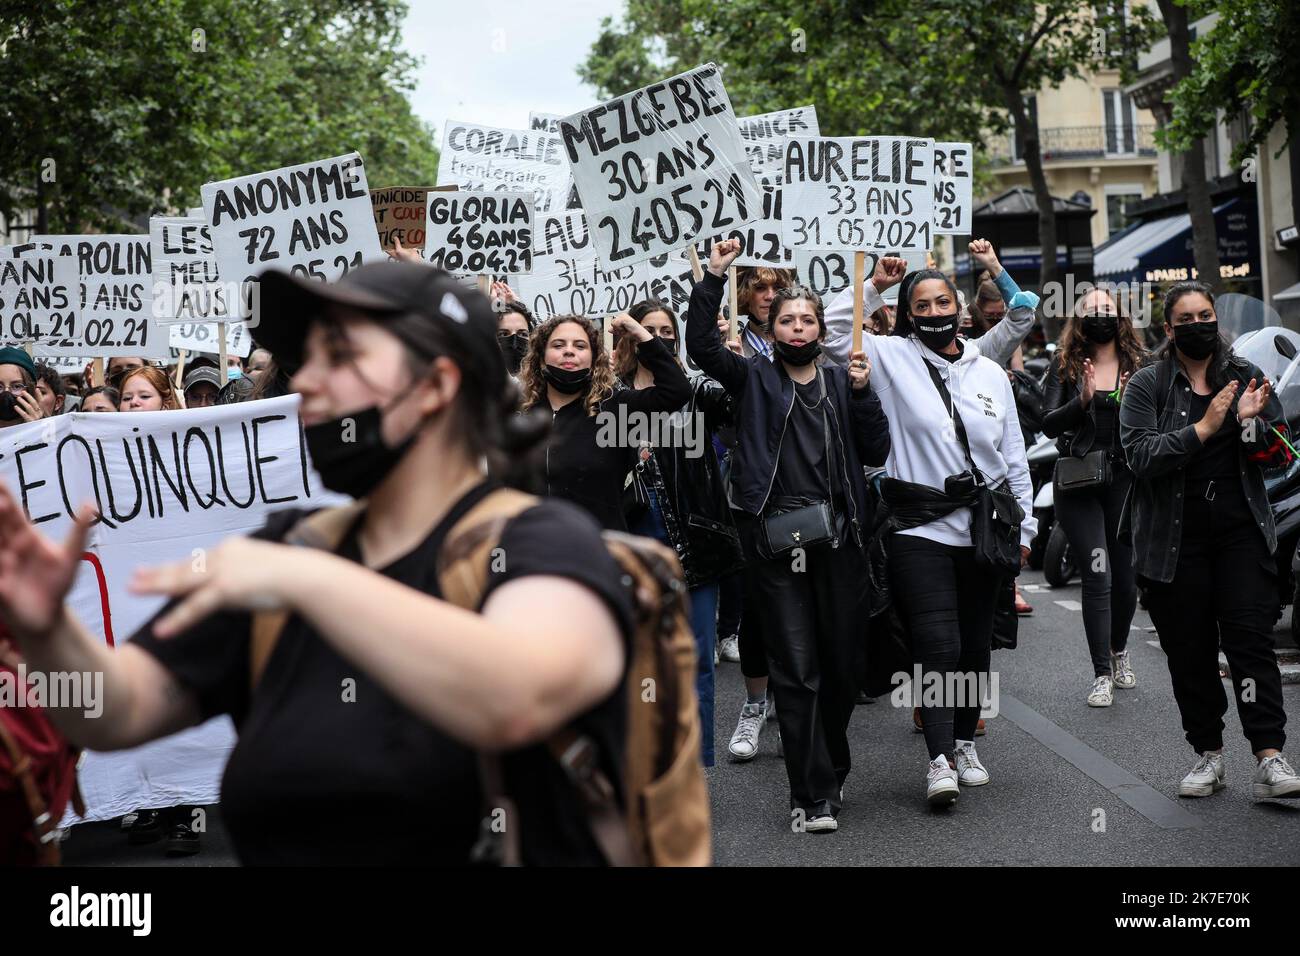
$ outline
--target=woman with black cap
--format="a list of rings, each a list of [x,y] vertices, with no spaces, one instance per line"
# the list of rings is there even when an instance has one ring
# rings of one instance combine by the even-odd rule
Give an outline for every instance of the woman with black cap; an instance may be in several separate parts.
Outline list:
[[[1200,282],[1176,283],[1164,296],[1166,342],[1153,362],[1130,377],[1119,412],[1120,437],[1134,480],[1125,522],[1131,534],[1137,579],[1166,657],[1186,739],[1199,758],[1178,786],[1180,797],[1208,797],[1227,785],[1222,733],[1227,705],[1219,663],[1220,648],[1227,659],[1239,718],[1257,763],[1252,785],[1255,798],[1300,798],[1300,778],[1283,757],[1286,719],[1281,678],[1271,634],[1277,616],[1276,533],[1262,468],[1291,461],[1282,406],[1260,368],[1236,355],[1220,335],[1211,289]]]
[[[552,414],[552,429],[545,456],[546,493],[573,501],[591,512],[605,530],[628,531],[621,499],[647,434],[653,434],[663,419],[684,406],[691,397],[691,386],[673,351],[664,341],[624,314],[610,320],[615,331],[633,337],[636,362],[654,379],[646,388],[629,388],[617,381],[601,331],[585,317],[561,314],[541,323],[533,331],[521,371],[522,410],[542,409]]]
[[[834,832],[843,801],[843,786],[851,766],[847,729],[854,708],[865,648],[865,541],[870,525],[863,465],[882,465],[888,454],[888,426],[867,381],[871,371],[863,353],[853,355],[850,369],[816,363],[826,330],[820,298],[804,286],[777,290],[768,313],[775,359],[759,354],[747,359],[730,351],[722,341],[716,318],[729,266],[742,249],[738,239],[713,244],[706,273],[692,290],[687,319],[688,355],[736,400],[737,444],[732,474],[733,498],[750,565],[747,573],[764,616],[763,634],[790,787],[790,808],[796,832]]]
[[[0,348],[0,394],[0,428],[37,420],[44,417],[35,389],[37,374],[34,362],[24,349],[11,347]]]
[[[0,612],[34,668],[104,673],[103,720],[62,709],[50,713],[74,742],[101,750],[131,747],[225,712],[241,732],[223,778],[222,813],[240,859],[250,864],[464,864],[484,824],[475,752],[500,752],[504,783],[517,809],[504,822],[518,834],[525,863],[583,864],[603,861],[574,786],[542,741],[559,728],[573,726],[595,743],[600,770],[616,782],[623,748],[624,682],[631,613],[629,595],[591,517],[566,502],[541,501],[505,520],[478,614],[444,601],[438,563],[446,537],[504,494],[484,472],[538,439],[535,420],[516,415],[488,301],[425,265],[382,263],[362,266],[333,286],[273,273],[262,276],[263,340],[294,373],[308,447],[325,487],[360,499],[353,509],[325,511],[330,525],[294,512],[278,514],[253,538],[231,538],[196,562],[138,571],[133,589],[174,599],[130,641],[113,651],[92,640],[64,603],[93,514],[84,510],[66,547],[45,540],[0,486],[0,549],[25,559],[0,566]],[[286,535],[318,547],[283,545]]]
[[[1012,390],[1005,371],[957,335],[960,320],[957,290],[943,273],[927,268],[904,276],[904,260],[887,256],[879,261],[867,288],[873,295],[901,281],[895,326],[890,336],[863,336],[863,345],[873,364],[873,383],[889,422],[891,449],[881,489],[888,516],[880,525],[894,532],[878,542],[888,550],[888,586],[912,641],[913,657],[922,670],[922,686],[913,686],[928,751],[926,794],[931,805],[949,805],[958,798],[959,785],[976,786],[990,782],[974,746],[983,690],[987,686],[995,608],[1004,574],[978,559],[972,537],[971,479],[977,471],[989,487],[1008,486],[1024,515],[1019,527],[1021,561],[1025,560],[1036,529],[1028,468]],[[938,706],[925,687],[936,684],[943,689]],[[965,688],[960,698],[949,690]]]

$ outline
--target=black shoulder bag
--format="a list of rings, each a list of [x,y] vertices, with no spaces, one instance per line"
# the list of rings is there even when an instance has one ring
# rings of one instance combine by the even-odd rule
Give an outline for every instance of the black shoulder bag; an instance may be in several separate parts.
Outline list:
[[[970,496],[972,510],[971,537],[976,565],[1010,576],[1018,575],[1021,567],[1020,528],[1025,514],[1005,480],[994,486],[989,484],[974,462],[964,424],[946,385],[933,365],[922,356],[923,362],[934,384],[950,413],[956,433],[970,464],[967,474],[951,476],[944,483],[949,494]]]
[[[762,518],[759,545],[763,557],[772,558],[796,548],[830,542],[832,547],[838,547],[838,536],[831,502],[805,499],[778,499],[774,502],[776,510]],[[827,461],[831,461],[830,442],[830,431],[825,405],[827,395],[823,370],[818,367],[819,402],[827,451]],[[797,393],[792,396],[792,401],[799,401]],[[833,478],[828,475],[828,481],[833,485]]]

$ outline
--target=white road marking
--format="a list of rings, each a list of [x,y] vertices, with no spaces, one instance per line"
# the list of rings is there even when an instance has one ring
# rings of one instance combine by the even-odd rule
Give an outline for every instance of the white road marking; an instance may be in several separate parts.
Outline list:
[[[1082,611],[1082,605],[1080,602],[1069,600],[1058,600],[1053,603],[1067,610],[1076,611]]]

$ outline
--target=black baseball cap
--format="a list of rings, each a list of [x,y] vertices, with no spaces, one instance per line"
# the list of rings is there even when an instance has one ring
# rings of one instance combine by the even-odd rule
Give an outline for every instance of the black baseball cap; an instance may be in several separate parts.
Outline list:
[[[486,295],[464,287],[451,273],[423,263],[380,261],[361,266],[332,284],[298,277],[282,271],[268,271],[260,277],[260,319],[256,334],[258,344],[270,350],[277,363],[291,375],[302,365],[303,347],[309,325],[335,306],[357,310],[382,326],[411,314],[440,325],[448,337],[460,346],[455,357],[466,375],[481,375],[489,386],[499,377],[504,388],[506,370],[496,339],[497,318]]]

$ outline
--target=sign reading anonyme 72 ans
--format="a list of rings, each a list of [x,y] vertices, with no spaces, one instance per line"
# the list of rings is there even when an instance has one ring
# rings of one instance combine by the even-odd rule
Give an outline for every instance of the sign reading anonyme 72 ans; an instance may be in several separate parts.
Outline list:
[[[710,63],[560,120],[559,128],[576,188],[596,239],[596,255],[607,269],[644,261],[761,217],[763,199],[745,153],[732,108],[717,67]]]

